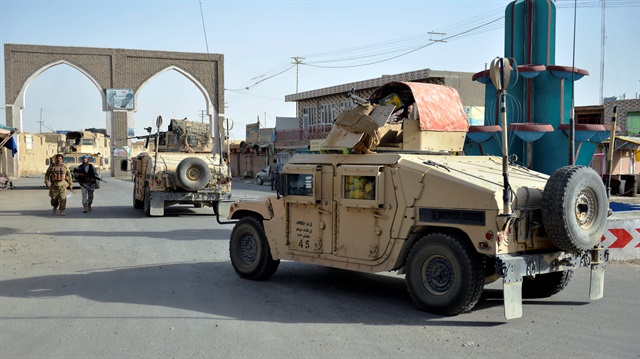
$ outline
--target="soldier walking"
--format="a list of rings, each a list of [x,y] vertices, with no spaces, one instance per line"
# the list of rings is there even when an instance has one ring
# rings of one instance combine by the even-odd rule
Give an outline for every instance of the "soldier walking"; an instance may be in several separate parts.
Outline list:
[[[83,211],[84,213],[91,212],[92,208],[91,206],[93,201],[94,193],[97,181],[97,176],[96,171],[94,166],[88,162],[88,156],[85,155],[81,157],[82,162],[74,171],[77,180],[81,188],[82,194],[82,202],[84,210]]]
[[[71,175],[69,169],[63,162],[63,155],[58,153],[55,157],[55,163],[48,167],[45,176],[45,185],[49,190],[49,195],[51,199],[52,214],[56,215],[56,210],[59,208],[61,216],[65,216],[66,202],[66,192],[67,182],[69,185],[69,189],[73,189]]]

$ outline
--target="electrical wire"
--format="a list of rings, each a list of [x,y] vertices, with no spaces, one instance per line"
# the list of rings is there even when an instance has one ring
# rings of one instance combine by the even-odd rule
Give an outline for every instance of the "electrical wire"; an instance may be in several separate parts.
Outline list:
[[[416,52],[437,43],[452,41],[504,28],[504,24],[499,21],[504,19],[504,8],[501,7],[435,30],[426,34],[418,34],[396,39],[388,40],[320,53],[314,53],[302,56],[308,61],[299,63],[309,67],[332,69],[341,69],[367,66],[393,60]],[[246,85],[238,88],[224,90],[242,92],[290,70],[295,66],[280,67],[276,70],[263,73],[252,77],[252,80],[259,78],[259,81],[248,81]],[[607,0],[607,7],[634,7],[640,5],[637,0]],[[555,4],[557,9],[573,8],[575,0],[557,0]],[[600,1],[590,0],[577,1],[577,7],[601,7]],[[445,34],[454,33],[437,40],[425,39],[425,35]],[[364,61],[353,64],[339,64],[347,62],[353,62],[358,60]],[[326,65],[332,63],[337,65]],[[477,25],[481,21],[485,22]]]

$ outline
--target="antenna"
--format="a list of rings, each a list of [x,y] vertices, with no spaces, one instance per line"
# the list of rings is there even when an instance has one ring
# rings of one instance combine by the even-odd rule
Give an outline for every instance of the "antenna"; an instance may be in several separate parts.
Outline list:
[[[223,163],[223,149],[221,140],[221,136],[222,124],[220,119],[220,115],[219,111],[217,112],[218,118],[213,119],[212,117],[210,120],[210,124],[214,133],[214,147],[212,152],[219,154],[219,164],[222,165]],[[209,50],[207,34],[205,25],[204,16],[202,8],[202,1],[200,0],[199,3],[200,10],[203,29],[204,37],[207,53],[207,58],[209,65],[209,75],[212,87],[215,83],[213,76],[213,69],[211,63],[211,58]],[[223,90],[222,96],[224,96],[224,92]]]
[[[575,99],[575,50],[576,34],[577,4],[577,0],[574,0],[574,7],[573,38],[573,52],[571,80],[572,81],[571,92],[571,99],[570,120],[569,143],[568,154],[569,152],[568,165],[575,165],[575,109],[574,105]]]
[[[506,109],[506,90],[508,87],[510,79],[511,67],[509,60],[506,58],[497,57],[491,62],[490,71],[490,78],[500,96],[500,105],[502,136],[502,161],[504,186],[503,193],[503,213],[499,216],[504,217],[514,217],[511,207],[511,188],[509,182],[508,143]]]
[[[604,88],[604,70],[605,64],[604,66],[605,52],[605,12],[606,0],[602,0],[601,21],[601,48],[600,71],[600,93],[599,104],[602,105],[604,101],[603,86]]]

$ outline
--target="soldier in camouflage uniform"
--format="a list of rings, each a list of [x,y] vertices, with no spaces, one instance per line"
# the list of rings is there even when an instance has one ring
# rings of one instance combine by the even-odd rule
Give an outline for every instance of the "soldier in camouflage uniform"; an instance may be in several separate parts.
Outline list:
[[[51,199],[51,206],[53,207],[52,214],[55,214],[58,207],[59,207],[61,216],[65,216],[66,202],[66,192],[67,182],[69,185],[69,189],[73,189],[71,175],[69,169],[63,162],[63,155],[58,153],[55,157],[55,163],[48,167],[45,176],[45,186],[49,188],[49,195]]]

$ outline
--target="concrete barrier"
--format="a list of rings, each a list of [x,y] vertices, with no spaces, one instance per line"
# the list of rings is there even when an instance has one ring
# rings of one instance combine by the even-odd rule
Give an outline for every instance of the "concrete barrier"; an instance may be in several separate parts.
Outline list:
[[[606,228],[601,240],[603,247],[610,250],[610,259],[615,260],[623,260],[640,259],[640,211],[629,211],[625,212],[616,212],[608,219]]]

